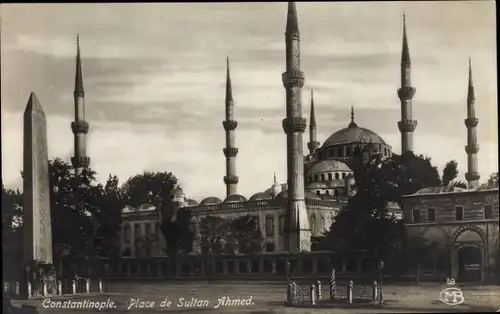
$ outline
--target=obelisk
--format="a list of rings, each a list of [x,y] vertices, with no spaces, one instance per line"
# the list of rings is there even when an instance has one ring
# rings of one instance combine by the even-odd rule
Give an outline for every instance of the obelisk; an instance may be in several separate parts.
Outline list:
[[[34,93],[31,93],[24,114],[23,174],[23,186],[24,208],[23,224],[24,228],[23,251],[23,265],[28,265],[35,261],[50,268],[53,262],[50,205],[49,169],[48,164],[47,129],[46,117],[38,99]]]

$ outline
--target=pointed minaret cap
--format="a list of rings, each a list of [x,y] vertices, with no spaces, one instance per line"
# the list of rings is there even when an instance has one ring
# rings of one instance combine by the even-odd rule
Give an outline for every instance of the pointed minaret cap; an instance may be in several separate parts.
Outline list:
[[[288,2],[288,10],[287,17],[286,30],[286,34],[299,34],[298,21],[296,7],[295,2]]]
[[[468,100],[472,100],[475,99],[474,87],[473,83],[472,72],[471,62],[471,58],[469,56],[469,70],[468,87]]]
[[[315,111],[314,104],[313,93],[313,89],[311,89],[311,101],[310,118],[310,127],[316,127]]]
[[[405,12],[403,12],[403,36],[402,51],[402,55],[401,64],[404,65],[411,65],[410,55],[409,51],[407,34],[406,25],[406,19]]]
[[[44,115],[45,115],[42,107],[35,93],[33,92],[31,92],[28,102],[25,109],[25,114],[30,114],[36,112],[40,113]]]
[[[351,121],[348,126],[350,128],[358,127],[356,123],[354,121],[355,114],[354,111],[354,106],[351,106]]]
[[[79,38],[79,34],[77,34],[77,51],[76,64],[75,83],[75,87],[74,92],[75,96],[84,96],[83,80],[81,63],[80,48]]]
[[[227,65],[227,69],[226,86],[226,101],[233,101],[232,88],[230,74],[229,57],[227,57],[226,61]]]

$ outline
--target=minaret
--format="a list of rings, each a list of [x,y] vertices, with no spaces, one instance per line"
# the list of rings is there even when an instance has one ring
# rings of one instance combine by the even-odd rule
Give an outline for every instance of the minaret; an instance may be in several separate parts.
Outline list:
[[[309,130],[310,140],[308,144],[307,145],[309,149],[311,155],[319,148],[320,144],[317,140],[317,128],[315,116],[315,112],[313,94],[313,90],[311,90],[311,100],[310,117]]]
[[[274,173],[274,181],[272,187],[272,195],[273,199],[277,197],[277,196],[281,191],[281,184],[278,183],[276,177],[276,173]]]
[[[467,117],[465,120],[465,124],[467,128],[467,146],[465,146],[465,150],[467,154],[468,171],[465,175],[466,179],[468,183],[468,188],[473,189],[478,187],[480,175],[478,171],[478,165],[477,154],[479,150],[479,146],[477,143],[477,132],[476,128],[479,121],[475,114],[475,99],[473,81],[472,76],[471,61],[469,57],[469,77],[468,84],[467,107]]]
[[[411,86],[411,64],[407,37],[405,16],[403,12],[403,40],[402,47],[401,70],[401,88],[399,88],[397,92],[401,102],[401,121],[398,122],[398,127],[401,133],[402,149],[402,153],[414,150],[413,143],[413,132],[415,131],[417,124],[417,120],[413,120],[412,113],[412,99],[417,89]]]
[[[74,157],[71,158],[72,165],[74,166],[76,176],[80,175],[83,169],[88,167],[90,163],[90,158],[86,156],[86,135],[89,129],[89,125],[85,120],[85,104],[82,72],[79,41],[79,37],[77,34],[77,50],[76,65],[75,84],[74,95],[75,117],[75,121],[70,124],[74,135]]]
[[[235,147],[235,130],[238,124],[238,123],[234,118],[234,105],[230,75],[229,62],[229,58],[227,58],[227,67],[226,90],[226,98],[225,102],[226,110],[226,119],[223,123],[223,126],[226,132],[226,148],[222,149],[226,158],[226,174],[224,177],[224,181],[226,185],[226,198],[237,193],[237,184],[239,180],[238,176],[236,176],[236,157],[239,149]]]
[[[296,7],[294,2],[289,2],[285,38],[286,36],[286,71],[282,75],[283,84],[286,91],[286,117],[283,121],[283,127],[287,140],[287,178],[288,192],[287,215],[287,231],[288,239],[286,248],[289,252],[310,251],[311,245],[311,235],[304,195],[304,167],[303,144],[303,134],[307,126],[306,119],[302,117],[302,98],[301,89],[304,84],[304,74],[300,69],[300,39]]]

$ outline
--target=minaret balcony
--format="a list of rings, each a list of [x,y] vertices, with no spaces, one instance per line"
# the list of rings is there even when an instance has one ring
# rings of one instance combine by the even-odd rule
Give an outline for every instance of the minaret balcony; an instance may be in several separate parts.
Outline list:
[[[480,174],[477,172],[467,172],[465,175],[466,180],[469,181],[476,181],[480,179]]]
[[[406,119],[398,122],[398,127],[400,131],[400,132],[409,133],[414,132],[417,126],[417,120],[412,120]]]
[[[236,129],[238,125],[238,122],[234,120],[226,120],[222,123],[225,130],[226,131],[231,131]]]
[[[477,154],[479,152],[480,146],[477,144],[470,144],[465,146],[465,150],[467,154]]]
[[[320,144],[319,142],[315,141],[313,142],[308,142],[307,145],[309,150],[313,152],[319,148]]]
[[[86,156],[74,156],[76,157],[71,157],[71,161],[72,165],[76,168],[88,168],[88,167],[90,164],[90,158]]]
[[[282,124],[285,133],[287,134],[291,132],[292,133],[304,133],[305,130],[307,126],[307,122],[305,118],[301,117],[295,117],[291,118],[287,118],[283,119]]]
[[[71,123],[71,128],[74,134],[87,134],[89,129],[89,125],[88,122],[84,121],[75,121]]]
[[[232,147],[228,147],[230,148],[225,148],[224,147],[223,152],[226,158],[232,157],[236,157],[238,153],[238,148]]]
[[[300,33],[298,31],[294,31],[292,32],[286,32],[285,35],[285,42],[288,43],[290,41],[300,41]]]
[[[397,93],[400,100],[410,100],[413,98],[416,91],[416,90],[414,87],[406,86],[398,89]]]
[[[223,179],[225,184],[237,184],[239,181],[239,177],[235,175],[225,175]]]
[[[478,125],[479,119],[475,117],[469,117],[464,120],[466,127],[469,128],[476,127]]]
[[[282,78],[283,84],[285,88],[290,87],[297,86],[302,89],[305,80],[303,71],[297,70],[291,70],[286,72],[282,73]]]

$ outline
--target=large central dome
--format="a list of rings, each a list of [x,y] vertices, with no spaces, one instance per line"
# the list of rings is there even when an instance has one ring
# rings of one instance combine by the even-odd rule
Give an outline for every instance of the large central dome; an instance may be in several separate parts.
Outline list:
[[[342,129],[334,133],[324,142],[322,146],[323,148],[333,146],[344,144],[355,143],[359,143],[361,142],[366,143],[370,142],[374,144],[382,144],[386,145],[385,141],[378,135],[374,132],[366,128],[358,127],[356,123],[351,122],[348,127]]]

